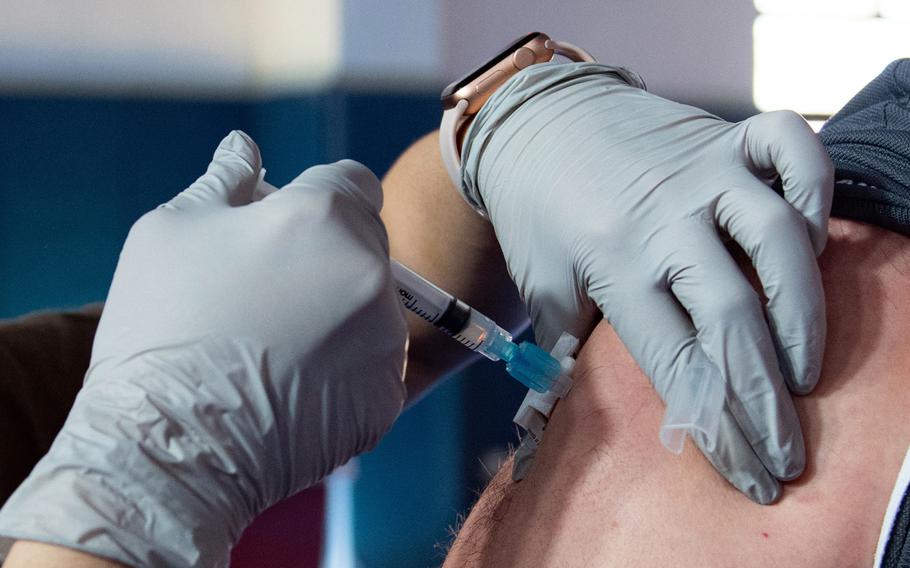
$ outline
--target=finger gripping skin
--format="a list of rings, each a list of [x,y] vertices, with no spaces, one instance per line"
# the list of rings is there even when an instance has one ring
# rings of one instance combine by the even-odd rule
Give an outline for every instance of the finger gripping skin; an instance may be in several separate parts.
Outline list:
[[[481,195],[512,275],[529,307],[537,337],[553,339],[563,330],[590,330],[592,302],[599,306],[644,370],[673,373],[695,359],[696,346],[720,369],[735,403],[729,404],[721,428],[723,440],[711,459],[730,481],[758,502],[772,502],[780,492],[775,476],[790,478],[802,468],[801,435],[781,369],[794,368],[794,385],[812,384],[813,361],[820,361],[820,345],[801,335],[814,329],[823,297],[812,260],[824,243],[832,189],[826,186],[831,166],[819,142],[801,118],[791,113],[773,113],[733,125],[694,107],[673,103],[631,86],[604,65],[581,64],[537,65],[524,69],[495,92],[470,124],[462,150],[462,178],[471,193]],[[780,336],[773,336],[759,298],[730,257],[719,236],[725,228],[760,268],[761,283],[773,292]],[[775,171],[784,179],[785,201],[772,193],[765,177]],[[748,222],[764,214],[770,226]],[[795,345],[805,345],[814,352],[805,354]],[[657,386],[668,378],[651,375]],[[775,207],[762,207],[770,199],[778,200]],[[781,344],[783,364],[774,347]],[[673,348],[656,346],[667,339]]]
[[[755,502],[764,505],[773,504],[781,496],[781,488],[779,482],[771,476],[751,449],[749,443],[745,440],[739,427],[729,410],[727,408],[721,417],[717,443],[713,451],[706,451],[703,439],[697,434],[694,438],[696,444],[716,470],[734,486]]]
[[[799,227],[808,229],[807,225],[807,221],[796,209],[784,202],[775,202],[776,206],[770,209],[764,210],[758,213],[762,216],[762,221],[765,230],[769,233],[782,233],[788,231],[793,227]],[[761,244],[760,240],[757,244]]]

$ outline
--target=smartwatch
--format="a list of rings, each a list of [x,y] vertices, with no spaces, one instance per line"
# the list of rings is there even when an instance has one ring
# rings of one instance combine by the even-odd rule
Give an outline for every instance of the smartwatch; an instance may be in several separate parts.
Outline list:
[[[573,61],[597,61],[590,54],[573,44],[554,41],[542,32],[533,32],[521,37],[507,46],[498,54],[464,77],[448,85],[441,94],[441,102],[444,110],[440,130],[440,147],[442,159],[450,178],[470,206],[482,216],[486,217],[486,213],[476,198],[467,194],[462,183],[459,137],[473,116],[478,112],[493,93],[510,78],[523,69],[532,65],[550,61],[557,55],[561,55]]]

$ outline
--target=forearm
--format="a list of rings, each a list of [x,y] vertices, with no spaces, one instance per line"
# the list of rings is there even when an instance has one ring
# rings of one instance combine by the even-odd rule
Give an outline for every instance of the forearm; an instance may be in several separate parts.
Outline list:
[[[434,132],[417,141],[400,156],[383,180],[384,200],[382,216],[389,234],[392,256],[513,332],[521,329],[527,324],[527,317],[514,284],[508,274],[502,254],[491,225],[466,204],[452,185],[441,162],[438,143],[438,133]],[[409,401],[413,401],[437,380],[474,360],[473,354],[414,315],[408,314],[410,338],[406,379]]]
[[[30,541],[18,541],[13,546],[7,559],[3,564],[4,568],[122,568],[127,565],[69,548],[48,544]]]

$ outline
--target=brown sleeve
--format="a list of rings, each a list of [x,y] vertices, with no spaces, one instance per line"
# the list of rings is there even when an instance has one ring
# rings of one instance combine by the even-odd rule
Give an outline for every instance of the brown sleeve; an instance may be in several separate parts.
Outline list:
[[[12,320],[0,321],[0,505],[4,502],[14,490],[25,478],[39,459],[46,453],[64,421],[80,388],[89,363],[93,340],[103,304],[93,304],[76,311],[39,313]]]

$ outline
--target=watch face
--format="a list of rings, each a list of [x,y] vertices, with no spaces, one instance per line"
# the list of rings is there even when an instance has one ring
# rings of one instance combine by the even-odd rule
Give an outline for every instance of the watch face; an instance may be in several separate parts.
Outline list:
[[[498,54],[490,59],[481,66],[464,77],[455,81],[449,85],[442,91],[441,98],[444,108],[448,109],[454,106],[447,101],[456,91],[469,84],[509,56],[518,48],[538,36],[544,35],[539,32],[532,32],[512,42]]]

